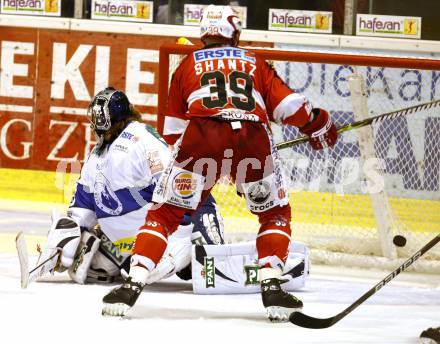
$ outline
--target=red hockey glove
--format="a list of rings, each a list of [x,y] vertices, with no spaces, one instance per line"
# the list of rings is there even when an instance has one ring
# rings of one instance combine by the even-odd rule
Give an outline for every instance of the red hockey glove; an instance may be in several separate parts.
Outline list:
[[[327,111],[319,108],[314,108],[311,113],[312,117],[308,123],[304,127],[299,128],[300,132],[309,136],[309,142],[313,149],[318,150],[322,149],[326,147],[332,147],[336,143],[338,134],[335,126],[331,120],[330,116]]]

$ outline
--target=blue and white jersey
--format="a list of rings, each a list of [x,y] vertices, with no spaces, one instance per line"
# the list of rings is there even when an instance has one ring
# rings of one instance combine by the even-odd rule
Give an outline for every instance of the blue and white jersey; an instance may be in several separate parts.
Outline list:
[[[129,124],[113,143],[112,142],[100,156],[92,152],[82,168],[80,178],[77,183],[76,190],[69,209],[69,214],[80,226],[84,230],[88,230],[99,224],[103,232],[124,255],[129,255],[134,238],[140,226],[144,224],[145,219],[151,200],[155,184],[161,173],[168,163],[170,158],[170,152],[167,145],[152,127],[135,121]]]

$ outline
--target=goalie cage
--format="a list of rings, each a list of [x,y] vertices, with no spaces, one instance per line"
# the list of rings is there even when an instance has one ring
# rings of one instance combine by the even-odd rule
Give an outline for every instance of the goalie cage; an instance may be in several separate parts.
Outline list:
[[[363,128],[342,133],[334,148],[314,152],[307,143],[281,150],[285,178],[288,184],[292,210],[292,238],[306,243],[311,250],[312,263],[393,269],[399,262],[440,232],[440,108],[432,107],[398,118],[384,120]],[[440,98],[440,70],[440,61],[429,59],[355,55],[250,48],[265,59],[272,62],[279,76],[293,89],[306,95],[316,107],[321,107],[329,111],[337,127],[380,114]],[[238,196],[229,180],[223,178],[212,191],[224,219],[226,241],[235,242],[255,238],[259,227],[257,218],[248,211],[244,200]],[[160,47],[158,126],[161,133],[167,104],[168,88],[172,74],[184,56],[195,50],[195,46],[170,44]],[[440,248],[434,248],[413,269],[420,272],[440,273]],[[273,132],[277,143],[301,136],[295,127],[272,125]],[[395,247],[392,239],[397,233],[408,239],[405,247]],[[373,188],[375,192],[366,192],[366,184]]]

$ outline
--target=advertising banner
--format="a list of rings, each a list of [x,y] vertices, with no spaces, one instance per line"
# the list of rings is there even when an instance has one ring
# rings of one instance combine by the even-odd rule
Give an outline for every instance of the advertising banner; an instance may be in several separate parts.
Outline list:
[[[144,22],[153,22],[153,1],[139,1],[109,0],[92,0],[91,7],[91,15],[92,19],[107,20],[129,21]]]
[[[332,12],[325,12],[305,11],[281,9],[273,9],[269,9],[268,26],[268,30],[285,31],[291,31],[315,33],[332,33]]]
[[[184,4],[184,25],[189,25],[198,26],[202,15],[203,11],[208,5],[192,4]],[[243,28],[246,28],[247,16],[247,7],[241,6],[231,6],[232,8],[240,19],[242,23]]]
[[[370,36],[394,37],[420,39],[421,37],[421,17],[391,16],[365,14],[357,14],[356,35]]]
[[[125,92],[131,103],[135,105],[142,115],[143,120],[157,127],[157,119],[159,64],[159,49],[161,45],[175,42],[177,37],[66,30],[42,29],[0,26],[0,168],[4,168],[54,171],[60,166],[65,168],[72,162],[83,162],[93,146],[94,138],[87,116],[87,107],[95,94],[108,86],[112,86]],[[253,42],[243,42],[245,46]]]
[[[59,163],[73,161],[83,161],[94,143],[94,136],[90,129],[89,122],[86,115],[86,109],[94,94],[110,85],[125,92],[130,100],[142,114],[144,120],[156,125],[159,48],[163,43],[174,43],[175,37],[147,37],[139,35],[96,33],[77,31],[0,27],[0,168],[18,168],[55,171]]]
[[[4,14],[34,15],[51,16],[61,16],[61,0],[30,0],[26,1],[20,0],[0,0],[0,12]]]

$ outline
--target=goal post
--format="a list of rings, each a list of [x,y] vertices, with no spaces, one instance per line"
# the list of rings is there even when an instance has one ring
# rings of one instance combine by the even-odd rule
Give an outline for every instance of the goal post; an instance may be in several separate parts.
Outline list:
[[[292,206],[292,238],[306,243],[311,249],[312,261],[357,266],[377,264],[387,268],[394,266],[396,259],[409,257],[413,251],[440,231],[440,121],[440,109],[430,108],[399,118],[385,120],[367,127],[342,133],[335,148],[314,152],[307,143],[279,151],[283,161],[283,172],[289,185],[289,193]],[[279,76],[293,89],[306,95],[314,106],[328,109],[337,127],[359,120],[440,98],[440,60],[431,59],[280,50],[269,48],[247,48],[272,63]],[[258,219],[247,211],[244,200],[237,196],[229,180],[223,180],[212,190],[224,218],[227,241],[236,241],[255,238],[258,228]],[[169,83],[173,72],[183,57],[201,47],[187,45],[167,44],[160,47],[158,106],[158,129],[162,133],[167,104]],[[426,272],[440,272],[440,249],[435,248],[414,267]],[[296,127],[273,125],[272,129],[277,143],[294,139],[300,135]],[[406,247],[396,247],[391,240],[397,233],[408,238]]]
[[[393,244],[393,225],[392,221],[393,217],[389,208],[389,202],[383,189],[378,192],[369,193],[369,195],[372,205],[378,231],[379,240],[381,245],[382,253],[386,258],[397,258],[396,248]],[[355,72],[348,78],[349,88],[351,94],[354,120],[359,121],[367,119],[369,114],[368,107],[368,102],[365,82],[361,74]],[[374,135],[372,126],[367,126],[358,129],[359,143],[359,148],[362,160],[372,159],[376,158],[374,150],[374,143],[373,139]]]

